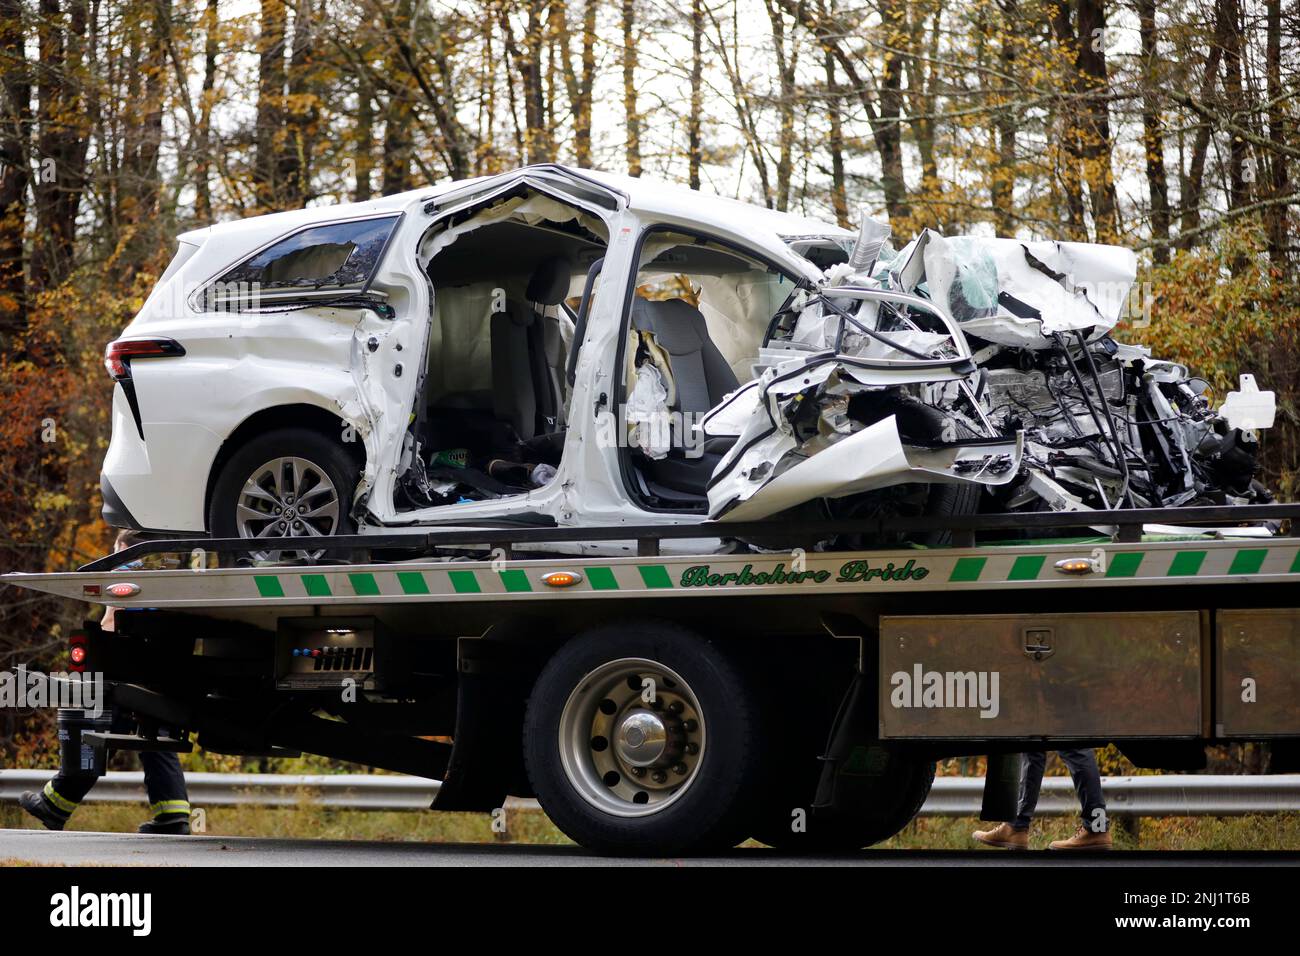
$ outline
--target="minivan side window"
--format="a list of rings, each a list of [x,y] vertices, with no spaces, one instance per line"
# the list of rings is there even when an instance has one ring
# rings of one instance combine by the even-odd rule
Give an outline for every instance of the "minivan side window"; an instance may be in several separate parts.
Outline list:
[[[220,307],[224,304],[254,305],[260,297],[275,300],[326,296],[346,291],[362,291],[370,281],[400,216],[375,218],[326,224],[303,229],[267,247],[226,272],[205,289],[202,301],[206,308]]]

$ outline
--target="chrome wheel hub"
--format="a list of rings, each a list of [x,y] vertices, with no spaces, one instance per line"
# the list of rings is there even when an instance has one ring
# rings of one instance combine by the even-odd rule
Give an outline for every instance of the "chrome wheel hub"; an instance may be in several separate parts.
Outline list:
[[[630,767],[651,767],[660,764],[666,754],[670,753],[669,728],[661,718],[651,711],[638,709],[629,712],[620,722],[614,735],[615,747],[618,757]]]
[[[706,730],[703,712],[693,691],[680,675],[656,661],[630,658],[608,662],[585,676],[566,703],[560,718],[559,745],[561,762],[568,781],[589,804],[616,816],[643,816],[658,812],[675,802],[694,782],[706,749]]]

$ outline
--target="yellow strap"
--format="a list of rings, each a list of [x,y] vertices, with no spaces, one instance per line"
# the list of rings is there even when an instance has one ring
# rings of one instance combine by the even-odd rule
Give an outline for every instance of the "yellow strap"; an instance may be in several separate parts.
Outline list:
[[[43,791],[45,798],[59,810],[66,814],[71,814],[78,808],[79,804],[68,800],[57,793],[52,786],[52,781],[48,781],[45,786]]]

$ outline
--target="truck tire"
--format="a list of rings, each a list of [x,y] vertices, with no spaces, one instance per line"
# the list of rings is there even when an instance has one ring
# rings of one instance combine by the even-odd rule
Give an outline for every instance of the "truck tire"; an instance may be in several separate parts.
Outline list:
[[[783,806],[769,805],[764,821],[752,831],[754,838],[776,849],[810,853],[830,853],[851,852],[884,841],[901,831],[919,812],[932,786],[935,770],[935,763],[891,754],[884,774],[862,777],[842,804],[815,813],[806,808],[792,807],[787,800]],[[794,828],[794,809],[804,809],[802,830]],[[815,791],[815,780],[806,783]]]
[[[752,796],[758,765],[757,711],[752,686],[716,644],[673,624],[637,622],[598,628],[571,639],[545,665],[534,686],[525,712],[523,746],[527,774],[543,810],[564,833],[581,845],[598,852],[621,855],[683,855],[733,846],[745,837],[751,823],[742,814]]]
[[[212,535],[219,538],[295,535],[335,535],[352,533],[354,526],[349,514],[359,469],[343,447],[315,430],[300,428],[279,428],[255,437],[238,449],[224,464],[214,482],[209,507],[208,526]],[[248,556],[266,560],[305,557],[316,560],[325,554],[324,550],[308,552],[250,551]]]

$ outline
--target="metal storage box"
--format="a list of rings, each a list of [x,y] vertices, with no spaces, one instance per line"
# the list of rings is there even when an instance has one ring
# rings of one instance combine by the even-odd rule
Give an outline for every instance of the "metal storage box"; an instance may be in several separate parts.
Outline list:
[[[1252,609],[1248,610],[1222,610],[1217,613],[1217,668],[1216,735],[1223,737],[1261,737],[1300,734],[1300,609]]]
[[[1194,737],[1202,732],[1203,688],[1202,614],[1196,611],[964,616],[903,616],[882,618],[879,659],[879,713],[882,738]]]

